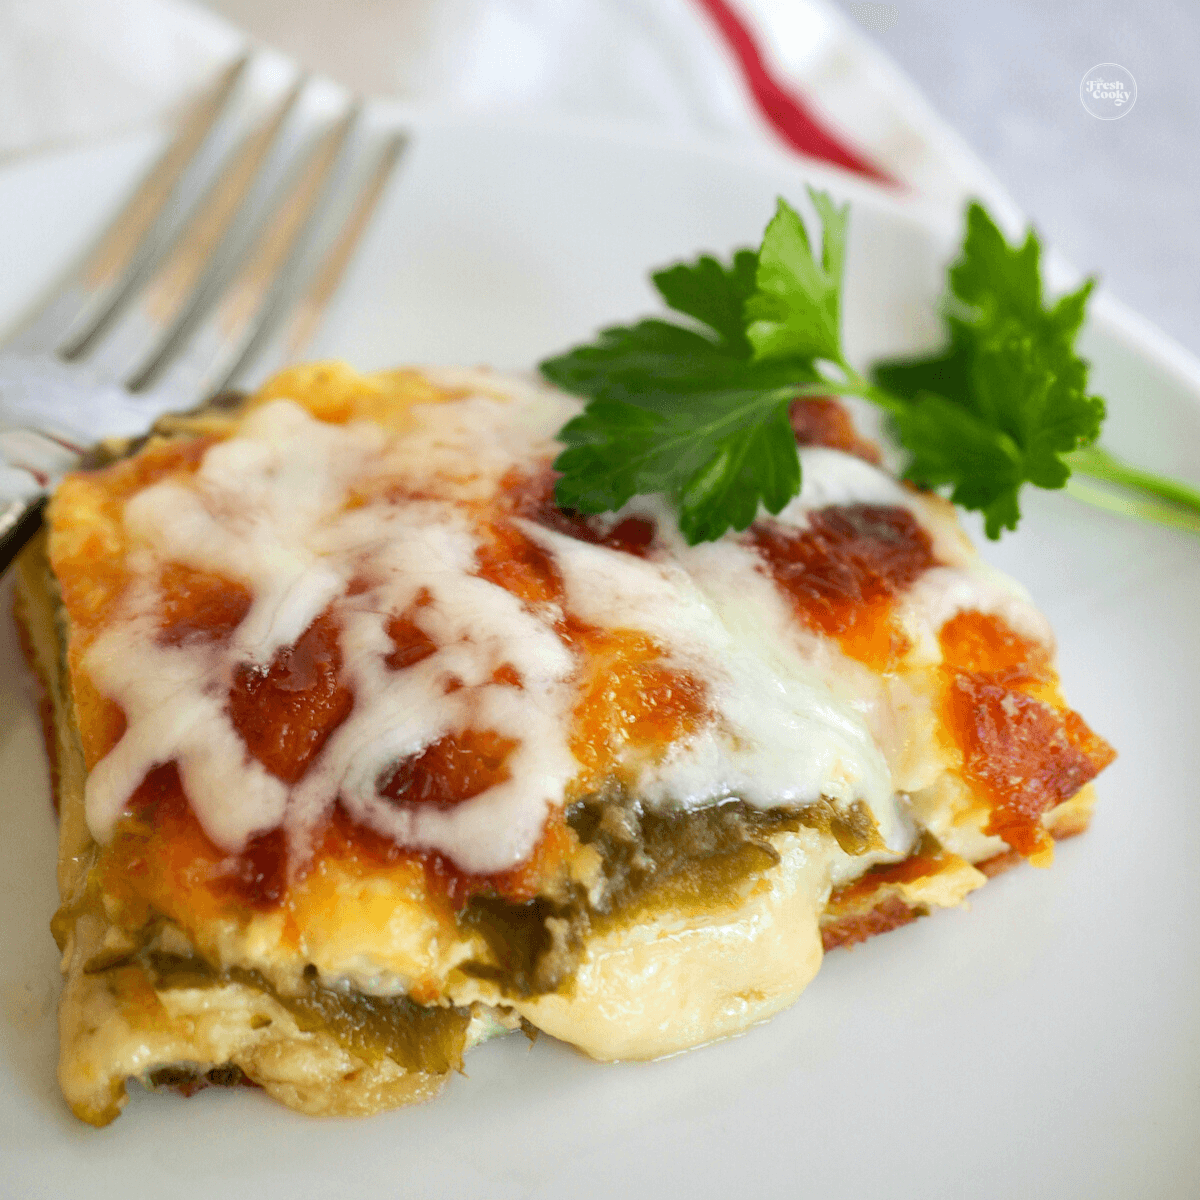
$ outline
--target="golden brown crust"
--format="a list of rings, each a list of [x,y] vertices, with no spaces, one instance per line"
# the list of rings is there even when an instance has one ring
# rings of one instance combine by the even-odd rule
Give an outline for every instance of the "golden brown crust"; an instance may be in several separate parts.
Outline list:
[[[915,920],[924,913],[917,908],[908,905],[897,896],[889,896],[865,913],[833,918],[821,928],[823,948],[826,952],[835,948],[852,946],[879,934],[885,933]]]
[[[32,617],[28,610],[28,601],[23,591],[19,589],[13,593],[13,618],[17,631],[20,650],[34,682],[39,721],[48,764],[52,803],[57,814],[61,784],[59,768],[54,706],[49,685],[38,667],[37,658],[32,641],[31,628]]]
[[[978,870],[990,879],[1019,865],[1026,860],[1015,850],[1007,850],[984,860],[976,865]]]
[[[825,950],[854,945],[928,915],[932,906],[928,901],[917,898],[937,878],[959,871],[961,863],[982,877],[978,885],[1025,862],[1025,856],[1011,848],[968,865],[956,856],[929,851],[927,843],[902,862],[869,872],[861,879],[831,895],[821,922],[822,943]],[[1076,836],[1088,829],[1095,791],[1088,785],[1069,801],[1044,815],[1043,823],[1056,841]]]

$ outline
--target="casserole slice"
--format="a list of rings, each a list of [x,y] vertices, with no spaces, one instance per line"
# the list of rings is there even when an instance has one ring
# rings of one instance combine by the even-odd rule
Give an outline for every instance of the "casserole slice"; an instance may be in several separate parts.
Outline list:
[[[980,561],[946,502],[896,482],[833,401],[794,406],[804,491],[785,511],[717,542],[689,548],[665,505],[642,496],[616,515],[584,519],[553,504],[554,434],[578,405],[541,383],[479,371],[399,371],[362,376],[337,363],[285,371],[255,395],[161,423],[141,445],[112,445],[55,493],[44,533],[21,556],[17,608],[29,657],[44,684],[61,833],[56,937],[63,951],[60,1083],[75,1114],[96,1125],[118,1115],[131,1077],[152,1088],[251,1083],[305,1113],[365,1114],[434,1096],[476,1041],[523,1026],[563,1038],[597,1059],[657,1057],[736,1032],[790,1004],[817,971],[824,948],[852,943],[962,898],[1012,861],[1050,862],[1054,839],[1087,827],[1094,777],[1114,754],[1061,699],[1047,624],[1020,588]]]

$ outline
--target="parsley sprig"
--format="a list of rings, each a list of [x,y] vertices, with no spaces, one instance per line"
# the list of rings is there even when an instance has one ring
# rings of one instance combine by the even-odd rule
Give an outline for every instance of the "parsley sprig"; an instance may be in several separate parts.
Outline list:
[[[800,463],[787,414],[790,401],[806,396],[855,395],[885,407],[910,458],[905,476],[922,485],[948,488],[955,503],[982,512],[990,538],[1018,525],[1020,487],[1062,488],[1074,470],[1104,483],[1105,489],[1072,482],[1073,495],[1132,515],[1200,530],[1200,491],[1126,466],[1095,445],[1104,416],[1104,401],[1087,391],[1088,365],[1074,350],[1094,281],[1048,304],[1042,292],[1039,242],[1031,230],[1020,246],[1012,247],[980,204],[969,206],[961,254],[949,269],[944,311],[948,346],[923,358],[877,364],[868,380],[847,363],[841,341],[841,300],[848,208],[811,189],[810,198],[822,225],[818,255],[801,216],[781,198],[758,250],[739,249],[727,264],[707,255],[657,272],[651,277],[664,302],[685,320],[650,319],[602,330],[596,341],[542,362],[541,371],[561,388],[588,399],[584,411],[559,431],[557,503],[588,514],[618,509],[636,494],[664,493],[678,509],[681,530],[692,545],[750,525],[761,506],[776,514],[800,491]]]

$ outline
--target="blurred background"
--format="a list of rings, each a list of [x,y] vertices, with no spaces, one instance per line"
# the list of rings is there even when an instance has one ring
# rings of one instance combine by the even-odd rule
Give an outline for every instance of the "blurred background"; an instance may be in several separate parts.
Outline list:
[[[724,0],[752,28],[770,63],[850,142],[888,141],[873,124],[884,116],[913,115],[928,141],[954,147],[942,157],[959,167],[958,191],[989,176],[1077,268],[1098,271],[1114,293],[1196,353],[1200,353],[1200,17],[1198,0],[899,0],[895,3],[851,3],[846,0]],[[579,116],[646,120],[733,141],[750,135],[739,113],[741,78],[725,63],[706,23],[714,6],[705,0],[0,0],[0,156],[141,121],[198,70],[197,46],[215,56],[235,27],[364,93],[477,110],[563,111]],[[1078,88],[1085,73],[1099,63],[1119,63],[1137,79],[1136,105],[1119,120],[1098,120],[1083,109]],[[920,190],[946,197],[954,188],[922,187],[927,160],[905,175]],[[88,89],[93,82],[111,109],[106,124]],[[658,85],[675,71],[675,95]]]
[[[897,63],[1055,245],[1080,269],[1098,269],[1118,296],[1200,354],[1200,2],[1183,0],[899,0],[894,4],[857,4],[834,0],[838,8]],[[424,57],[451,0],[207,0],[208,6],[249,31],[362,90],[404,95],[421,83]],[[1124,65],[1138,81],[1135,109],[1119,120],[1099,120],[1086,113],[1079,99],[1079,84],[1087,69],[1104,61]]]

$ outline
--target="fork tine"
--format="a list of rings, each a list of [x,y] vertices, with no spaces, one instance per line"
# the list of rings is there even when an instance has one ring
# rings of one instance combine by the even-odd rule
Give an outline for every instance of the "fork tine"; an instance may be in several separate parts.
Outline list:
[[[139,434],[164,412],[187,409],[221,388],[256,357],[286,315],[294,314],[287,336],[274,342],[292,353],[311,335],[374,211],[408,138],[394,132],[365,163],[359,158],[361,103],[347,107],[343,116],[317,136],[280,131],[306,85],[299,80],[281,108],[228,155],[215,182],[210,167],[231,136],[231,123],[220,120],[246,60],[229,69],[199,116],[190,116],[187,129],[69,282],[104,288],[99,317],[95,296],[71,314],[62,302],[51,300],[25,328],[46,335],[44,350],[31,338],[0,346],[0,435],[0,573],[38,525],[46,489],[55,485],[90,440],[107,432]],[[121,347],[138,348],[139,330],[152,349],[133,375],[108,373]],[[177,196],[208,192],[180,219]],[[299,160],[279,187],[272,182],[288,160]],[[249,239],[250,247],[236,271],[229,262]],[[63,350],[57,329],[76,339]],[[148,278],[151,286],[126,311]],[[80,336],[81,312],[91,324]],[[297,141],[308,147],[302,155],[293,151]],[[52,325],[51,310],[66,323]]]
[[[369,176],[351,210],[313,273],[307,286],[292,307],[292,314],[279,341],[279,350],[274,357],[280,364],[295,360],[310,342],[325,310],[336,291],[360,239],[365,231],[395,167],[409,140],[407,133],[397,132],[388,138]]]
[[[87,321],[94,322],[120,295],[124,281],[131,277],[151,249],[157,227],[182,181],[221,118],[251,59],[247,52],[225,69],[212,87],[189,109],[178,134],[101,236],[70,273],[8,339],[4,348],[18,353],[54,353]]]
[[[63,353],[68,360],[82,358],[95,347],[92,364],[99,374],[119,380],[136,371],[186,318],[202,291],[201,287],[255,185],[263,165],[308,82],[303,77],[295,81],[282,100],[257,127],[251,130],[222,163],[211,186],[188,218],[178,236],[139,291],[131,307],[113,309]]]
[[[170,378],[158,391],[166,404],[173,397],[201,397],[219,391],[232,376],[276,310],[307,236],[330,196],[335,169],[362,109],[357,102],[313,147],[296,177],[287,183],[286,194],[267,217],[242,266],[189,340],[190,329],[182,326],[171,339],[126,385],[136,393],[156,383],[171,366]]]

